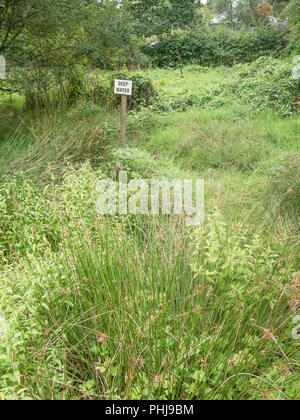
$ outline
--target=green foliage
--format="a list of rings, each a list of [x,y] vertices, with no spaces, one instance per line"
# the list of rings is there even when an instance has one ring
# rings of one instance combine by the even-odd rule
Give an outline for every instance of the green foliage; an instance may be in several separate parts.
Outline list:
[[[255,130],[247,117],[248,109],[240,106],[226,107],[226,112],[223,108],[202,110],[196,108],[189,111],[185,114],[174,113],[166,117],[167,127],[164,126],[151,136],[147,143],[147,147],[154,153],[159,150],[164,155],[172,156],[177,164],[181,164],[182,168],[186,167],[201,171],[208,167],[213,168],[235,168],[241,171],[250,172],[257,167],[258,163],[270,153],[270,146],[264,138],[260,138],[260,147],[257,147],[257,134],[261,134],[261,130]]]
[[[30,254],[41,253],[48,248],[56,249],[59,238],[58,220],[49,210],[45,192],[40,193],[38,188],[24,176],[20,176],[7,183],[2,183],[0,189],[0,208],[1,212],[0,225],[0,265],[1,269],[8,263],[16,263],[28,253]]]
[[[84,85],[84,68],[80,67],[74,67],[72,72],[68,75],[67,90],[67,98],[72,101],[73,101],[79,98],[83,95]]]
[[[2,151],[0,155],[1,170],[0,175],[6,175],[21,171],[38,180],[45,181],[55,175],[59,178],[67,163],[77,164],[89,158],[95,167],[105,159],[106,149],[117,141],[119,134],[117,123],[119,117],[94,104],[79,102],[76,107],[70,110],[51,115],[39,116],[38,121],[32,121],[28,128],[25,138],[20,143],[19,131],[9,137],[2,147]],[[15,156],[14,150],[19,151]]]
[[[83,17],[83,13],[86,9],[87,4],[79,0],[74,0],[71,8],[68,0],[62,0],[55,6],[51,0],[20,0],[14,1],[8,0],[4,0],[1,5],[0,20],[0,54],[4,53],[13,58],[13,62],[21,64],[20,61],[22,57],[32,50],[32,44],[40,40],[40,48],[45,41],[48,46],[58,41],[66,41],[65,36],[67,32],[70,39],[74,33],[74,24],[79,23],[78,19]],[[26,44],[30,39],[30,44]]]
[[[163,67],[167,66],[176,67],[178,63],[178,49],[180,52],[183,64],[193,63],[206,66],[231,65],[237,63],[250,62],[261,56],[278,56],[281,50],[285,47],[286,43],[285,35],[281,32],[275,29],[266,29],[262,27],[258,28],[253,32],[246,30],[235,32],[209,27],[204,28],[193,28],[193,30],[176,34],[166,36],[155,43],[148,44],[143,50],[150,60],[153,65]]]
[[[71,9],[68,1],[62,0],[56,6],[49,0],[20,0],[16,1],[6,1],[3,9],[1,7],[0,24],[8,13],[9,17],[1,26],[0,35],[2,42],[1,48],[5,54],[8,67],[8,78],[3,88],[25,95],[27,109],[45,111],[51,106],[56,106],[64,102],[65,90],[63,84],[67,77],[70,68],[76,60],[75,44],[81,36],[78,26],[79,22],[85,22],[82,18],[85,14],[87,4],[77,0],[75,0]]]
[[[224,14],[225,19],[221,22],[226,23],[233,27],[248,26],[246,27],[255,26],[258,24],[258,20],[255,14],[257,7],[262,1],[260,0],[239,0],[237,3],[232,0],[211,0],[208,4],[210,9],[215,12],[219,14]]]
[[[23,114],[24,123],[12,137],[0,142],[1,185],[0,190],[0,399],[167,399],[171,400],[216,399],[232,400],[275,399],[299,399],[300,362],[298,341],[292,338],[293,318],[299,311],[299,240],[295,232],[299,206],[298,115],[282,118],[266,103],[261,110],[236,100],[237,91],[232,91],[232,77],[248,82],[256,77],[261,85],[269,83],[274,73],[279,82],[287,73],[288,63],[267,60],[234,68],[209,69],[195,65],[184,69],[184,79],[177,70],[156,70],[138,75],[151,77],[158,96],[151,106],[133,109],[128,115],[128,144],[135,147],[116,149],[119,133],[119,115],[90,100],[80,101],[69,110],[34,120]],[[173,216],[98,216],[95,209],[98,180],[109,177],[116,180],[120,168],[127,169],[129,178],[205,179],[206,221],[200,228],[187,228],[182,217]],[[186,112],[169,112],[155,107],[164,95],[171,102],[194,93],[196,105]],[[82,99],[104,80],[107,91],[111,96],[113,74],[95,72],[84,79]],[[0,118],[17,118],[17,113],[9,113]]]
[[[4,395],[22,393],[28,398],[43,399],[103,399],[107,398],[136,399],[221,399],[260,398],[267,393],[275,398],[287,399],[292,392],[297,393],[296,385],[299,378],[299,366],[294,357],[296,345],[290,336],[290,312],[287,307],[291,295],[282,293],[296,277],[292,262],[282,257],[284,250],[278,243],[268,244],[258,235],[252,234],[241,226],[235,227],[227,224],[218,211],[211,212],[204,227],[189,234],[179,220],[162,218],[154,219],[112,217],[108,220],[96,217],[94,206],[97,197],[96,182],[101,173],[93,171],[88,164],[78,169],[68,168],[61,186],[53,185],[47,196],[47,206],[63,222],[61,247],[55,251],[48,249],[46,254],[29,255],[20,268],[7,267],[5,276],[1,275],[2,290],[0,303],[6,307],[7,327],[6,342],[14,357],[13,367],[6,359],[6,370],[1,382]]]
[[[280,16],[280,15],[283,10],[291,0],[272,0],[268,3],[271,3],[274,11],[275,11],[276,16]]]
[[[84,36],[78,43],[79,56],[83,56],[91,65],[106,69],[114,70],[118,64],[123,65],[130,61],[139,64],[144,63],[144,58],[139,49],[139,40],[132,29],[133,23],[133,19],[131,15],[125,7],[117,8],[118,0],[106,0],[99,2],[93,2],[89,9],[87,22],[84,25]]]
[[[300,0],[292,0],[288,2],[288,3],[284,10],[283,9],[282,16],[286,19],[288,19],[290,29],[291,29],[289,40],[289,53],[300,54]]]
[[[265,189],[265,198],[269,205],[273,210],[274,214],[277,216],[279,215],[284,218],[289,217],[296,225],[298,231],[300,227],[299,223],[300,219],[300,157],[299,153],[286,153],[277,160],[276,165],[270,168],[267,173],[268,177],[267,183]]]
[[[16,92],[21,96],[25,98],[25,108],[34,114],[49,113],[61,107],[65,107],[69,101],[69,96],[73,97],[76,83],[78,83],[78,75],[76,76],[76,69],[71,70],[66,68],[37,67],[28,65],[28,66],[21,67],[17,66],[11,69],[7,82],[11,89]]]
[[[148,75],[138,72],[130,72],[126,70],[122,70],[114,73],[107,73],[101,77],[102,75],[92,74],[86,78],[86,97],[103,106],[113,108],[119,106],[120,102],[120,95],[114,95],[114,80],[117,79],[133,80],[133,95],[128,98],[128,109],[138,109],[149,106],[154,102],[156,95],[152,82]]]
[[[245,102],[249,102],[257,108],[264,109],[269,107],[274,109],[279,113],[286,116],[299,112],[299,106],[300,80],[293,79],[292,75],[293,63],[290,61],[281,61],[268,58],[261,58],[246,66],[242,65],[234,67],[237,71],[234,82],[230,86],[234,97],[240,97]]]
[[[139,35],[146,37],[154,35],[161,35],[170,32],[175,29],[181,29],[192,26],[195,19],[197,7],[197,2],[194,0],[144,0],[137,2],[133,2],[129,0],[124,4],[131,13],[135,22],[134,31]]]
[[[291,60],[284,60],[262,57],[251,63],[247,64],[237,64],[230,69],[231,78],[229,78],[225,68],[219,68],[215,82],[205,86],[207,68],[195,65],[187,66],[184,71],[185,75],[184,79],[177,78],[180,88],[175,85],[176,89],[176,95],[169,94],[164,87],[167,82],[164,77],[158,84],[158,94],[157,99],[151,107],[152,111],[163,113],[171,111],[184,111],[191,107],[216,108],[228,104],[233,104],[237,101],[249,104],[255,109],[263,110],[272,108],[279,114],[285,116],[296,114],[299,112],[299,97],[300,89],[299,80],[295,80],[292,75],[294,65]],[[168,71],[168,75],[172,76],[172,71]]]
[[[139,73],[126,72],[118,72],[113,75],[112,84],[114,83],[114,79],[125,79],[133,81],[133,95],[129,99],[129,109],[133,108],[138,109],[142,107],[147,107],[152,104],[155,97],[156,96],[151,79],[147,76]],[[120,97],[117,99],[120,100]]]
[[[195,239],[194,260],[192,264],[192,269],[196,273],[198,282],[210,291],[206,305],[210,306],[212,301],[222,295],[222,307],[219,312],[220,317],[228,311],[240,311],[237,307],[238,301],[241,309],[246,302],[248,309],[257,304],[272,307],[276,303],[272,289],[272,283],[268,278],[278,258],[277,252],[264,244],[259,234],[250,235],[242,225],[228,226],[223,219],[219,211],[215,210],[213,214],[209,215],[206,225],[195,232]],[[268,283],[271,289],[269,295],[263,293],[268,287]],[[278,288],[281,282],[275,281]],[[262,314],[265,310],[259,310]]]
[[[39,2],[35,0],[19,0],[13,3],[11,14],[8,6],[0,9],[0,51],[5,51],[8,67],[9,78],[4,85],[5,90],[9,91],[18,92],[26,96],[26,102],[27,108],[45,110],[50,102],[54,106],[61,103],[65,95],[66,103],[70,99],[74,99],[81,95],[83,84],[83,76],[78,68],[85,65],[101,66],[103,68],[115,69],[117,63],[125,63],[132,59],[138,64],[143,61],[143,57],[138,48],[138,42],[130,28],[131,17],[123,9],[118,9],[116,1],[102,1],[101,3],[94,1],[83,2],[79,0],[75,0],[71,7],[68,1],[62,0],[57,7],[50,0],[43,0]],[[6,14],[11,15],[11,21],[4,22]],[[1,36],[4,38],[2,47]],[[8,34],[8,42],[5,35]]]

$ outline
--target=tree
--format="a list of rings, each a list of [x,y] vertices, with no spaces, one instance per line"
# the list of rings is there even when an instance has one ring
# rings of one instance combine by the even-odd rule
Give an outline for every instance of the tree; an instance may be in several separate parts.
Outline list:
[[[274,12],[274,14],[277,16],[279,16],[283,10],[288,4],[291,1],[289,0],[269,0],[269,4],[270,2],[273,8]]]
[[[26,95],[28,105],[31,101],[31,97],[44,98],[54,87],[61,86],[67,80],[75,85],[75,90],[80,87],[80,80],[83,76],[79,66],[85,63],[94,63],[104,66],[112,66],[115,61],[133,56],[136,49],[135,41],[129,28],[130,18],[126,12],[117,7],[117,1],[103,0],[61,0],[54,2],[50,0],[4,0],[3,6],[0,10],[0,51],[6,56],[10,69],[10,78],[5,83],[5,89],[9,88]]]
[[[130,11],[135,21],[135,32],[140,35],[147,37],[154,35],[158,36],[176,29],[183,29],[192,25],[194,21],[199,3],[197,0],[141,0],[137,2],[130,0],[124,1],[124,6]]]
[[[89,3],[88,1],[76,0],[60,0],[56,3],[51,0],[2,0],[0,7],[0,54],[6,53],[16,45],[21,46],[23,37],[30,34],[35,37],[40,39],[51,38],[55,35],[67,34],[71,35],[76,26],[83,17],[82,13],[84,9]]]
[[[174,29],[178,28],[182,29],[190,27],[194,22],[196,15],[197,10],[200,4],[198,1],[192,0],[170,0],[171,5],[172,15],[170,16],[171,24]]]
[[[291,0],[283,11],[282,16],[283,18],[288,20],[290,30],[291,30],[290,34],[289,51],[291,51],[295,54],[300,54],[300,0]]]
[[[81,45],[81,53],[89,58],[92,63],[102,67],[114,67],[117,61],[124,63],[131,59],[137,61],[139,55],[138,40],[132,30],[134,22],[131,14],[128,8],[121,8],[117,7],[119,1],[104,0],[94,3],[87,23],[84,27],[85,37]]]
[[[235,17],[233,1],[231,0],[212,0],[209,2],[209,6],[212,11],[216,13],[222,14],[225,21],[226,21],[232,26],[234,26],[235,22]]]
[[[50,0],[2,0],[0,7],[0,53],[5,55],[11,77],[8,81],[1,83],[0,90],[7,89],[25,93],[33,89],[32,78],[34,72],[38,73],[39,85],[43,85],[42,74],[47,72],[47,78],[54,67],[62,67],[73,53],[72,48],[74,36],[78,30],[78,24],[81,10],[87,3],[83,0],[74,0],[72,5],[68,0],[60,0],[55,4]]]
[[[263,1],[263,2],[259,4],[257,9],[255,13],[257,17],[262,18],[266,18],[270,16],[274,16],[273,6],[266,1]]]
[[[214,11],[223,15],[224,22],[230,23],[228,24],[233,27],[244,26],[253,26],[257,24],[258,17],[262,17],[264,12],[265,13],[273,13],[272,5],[266,2],[261,3],[261,0],[211,0],[209,7]],[[259,13],[263,14],[261,16],[257,15],[257,11],[260,3],[262,4]],[[266,4],[267,5],[268,12],[266,9]],[[270,14],[265,16],[272,16]],[[261,8],[265,8],[264,10]]]

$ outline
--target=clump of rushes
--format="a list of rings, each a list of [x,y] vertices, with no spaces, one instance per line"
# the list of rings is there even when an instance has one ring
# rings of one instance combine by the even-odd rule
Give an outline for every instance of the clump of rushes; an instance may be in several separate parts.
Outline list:
[[[272,207],[274,214],[285,219],[288,218],[292,221],[297,229],[299,229],[300,211],[300,153],[288,153],[283,155],[277,160],[276,165],[269,169],[268,174],[268,179],[266,184],[265,193],[266,199]]]
[[[149,217],[134,216],[98,218],[91,206],[95,193],[91,188],[88,201],[77,194],[91,178],[92,168],[84,167],[79,173],[72,169],[66,174],[63,186],[55,192],[55,203],[60,203],[55,212],[64,220],[59,249],[49,250],[40,257],[32,255],[18,268],[7,268],[0,281],[3,286],[2,302],[7,309],[9,322],[7,339],[13,362],[10,375],[1,379],[4,392],[33,398],[98,399],[114,398],[129,399],[247,399],[264,398],[286,399],[299,397],[299,346],[291,336],[292,318],[295,314],[295,294],[290,285],[295,285],[297,277],[294,260],[286,257],[287,248],[277,243],[265,242],[263,236],[248,232],[241,224],[233,225],[225,221],[217,210],[211,211],[204,226],[194,231],[187,230],[182,219],[171,216]]]

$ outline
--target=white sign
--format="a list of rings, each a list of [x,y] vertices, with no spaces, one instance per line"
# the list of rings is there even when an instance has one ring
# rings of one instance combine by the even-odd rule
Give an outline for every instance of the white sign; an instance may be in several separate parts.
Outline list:
[[[115,79],[114,93],[116,94],[132,96],[132,90],[133,82],[131,81],[125,80],[121,80]]]
[[[0,79],[5,79],[6,73],[6,61],[4,57],[2,56],[0,56]]]

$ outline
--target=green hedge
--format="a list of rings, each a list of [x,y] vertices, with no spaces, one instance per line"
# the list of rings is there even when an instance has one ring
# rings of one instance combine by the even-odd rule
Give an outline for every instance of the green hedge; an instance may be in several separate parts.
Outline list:
[[[178,62],[178,51],[180,51],[181,57],[184,64],[195,63],[206,66],[231,65],[238,63],[250,62],[262,56],[278,56],[287,43],[285,34],[275,29],[257,28],[253,32],[246,30],[235,32],[219,28],[208,27],[204,28],[198,28],[188,31],[163,37],[156,43],[147,44],[142,50],[148,57],[151,64],[155,66],[164,67],[175,67]]]

